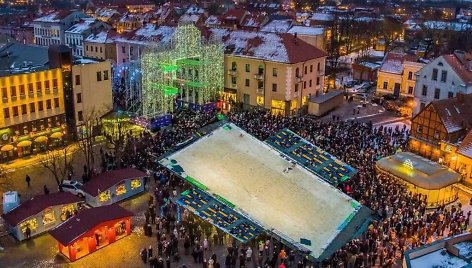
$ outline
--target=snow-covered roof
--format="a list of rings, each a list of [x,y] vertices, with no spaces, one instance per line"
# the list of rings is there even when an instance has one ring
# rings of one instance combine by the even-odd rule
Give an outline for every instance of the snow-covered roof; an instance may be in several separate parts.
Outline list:
[[[96,17],[105,18],[109,19],[110,18],[115,14],[120,14],[117,10],[110,8],[105,7],[103,8],[99,8],[95,11],[95,15]]]
[[[153,24],[148,24],[144,26],[144,27],[116,39],[116,41],[131,43],[140,44],[147,44],[151,42],[169,43],[175,31],[175,27],[167,26],[157,26]]]
[[[196,24],[199,20],[201,16],[201,14],[189,14],[185,13],[187,14],[182,15],[179,20],[180,23],[192,23]]]
[[[87,30],[91,28],[92,25],[95,21],[95,19],[91,18],[87,18],[75,24],[66,30],[65,33],[80,34]]]
[[[366,62],[364,61],[358,64],[361,65],[371,69],[376,69],[380,67],[380,64],[375,63],[371,62]]]
[[[89,35],[85,40],[86,42],[101,43],[101,44],[108,43],[113,43],[113,40],[110,36],[109,32],[105,31],[101,31],[100,33],[94,34]]]
[[[283,20],[273,20],[261,28],[261,31],[265,32],[280,33],[285,33],[289,30],[293,23],[293,20],[289,19],[285,19]]]
[[[292,35],[284,33],[285,34],[279,34],[267,32],[257,32],[237,30],[219,29],[209,29],[212,39],[215,40],[222,41],[226,48],[226,53],[232,54],[237,56],[244,57],[255,58],[270,61],[289,63],[293,63],[326,56],[326,54],[320,50],[299,39],[295,39]]]
[[[334,18],[332,14],[322,13],[314,13],[311,18],[312,20],[321,21],[332,21]]]
[[[443,30],[462,31],[464,31],[472,28],[472,25],[468,23],[449,22],[441,21],[426,21],[422,24],[427,28],[430,29]]]
[[[209,26],[213,26],[220,25],[221,23],[221,22],[218,16],[212,15],[208,17],[205,22],[205,25]]]
[[[380,71],[385,72],[396,74],[401,74],[403,71],[403,60],[404,54],[402,53],[388,53],[383,62],[381,66]]]
[[[288,33],[293,34],[298,33],[296,34],[303,35],[308,35],[312,36],[323,35],[325,31],[325,29],[321,27],[316,27],[298,26],[293,26],[293,27],[289,29]]]
[[[57,11],[49,13],[46,15],[41,17],[34,20],[34,22],[60,22],[60,21],[68,16],[74,12],[72,11],[68,11],[64,10],[62,11]]]

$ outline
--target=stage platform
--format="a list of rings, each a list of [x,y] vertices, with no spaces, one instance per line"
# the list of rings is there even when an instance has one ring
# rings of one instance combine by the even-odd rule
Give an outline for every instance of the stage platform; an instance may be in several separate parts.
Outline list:
[[[186,147],[161,159],[159,163],[189,182],[199,191],[226,201],[226,205],[256,226],[261,226],[263,231],[275,236],[299,251],[306,253],[306,257],[318,262],[327,258],[339,248],[366,229],[371,219],[372,214],[370,210],[340,191],[305,167],[295,164],[291,158],[250,135],[232,123],[217,124],[215,129],[190,144]],[[214,222],[210,214],[207,218]]]
[[[300,165],[304,166],[331,184],[337,186],[338,184],[347,180],[354,176],[357,172],[357,170],[345,163],[304,139],[295,133],[288,129],[284,129],[268,138],[265,142],[290,157]]]

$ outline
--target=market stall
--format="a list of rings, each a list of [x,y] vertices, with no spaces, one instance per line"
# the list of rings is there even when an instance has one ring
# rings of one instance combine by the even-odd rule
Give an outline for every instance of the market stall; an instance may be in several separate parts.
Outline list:
[[[53,229],[49,231],[50,235],[57,240],[59,252],[65,256],[72,262],[87,255],[118,240],[131,234],[131,219],[133,213],[115,204],[111,205],[82,210],[72,218]]]
[[[28,238],[28,232],[30,237],[44,233],[65,221],[76,213],[82,201],[79,197],[67,192],[52,193],[54,194],[40,195],[36,196],[25,202],[7,213],[2,215],[7,225],[8,230],[17,240],[21,241]]]
[[[82,189],[84,192],[86,203],[93,207],[97,207],[105,205],[109,205],[120,201],[140,193],[144,191],[144,178],[148,176],[146,172],[131,168],[126,168],[124,169],[120,169],[108,171],[100,174],[92,178],[92,180],[83,185]]]
[[[460,181],[460,175],[444,166],[409,152],[401,152],[391,156],[385,157],[377,161],[376,167],[379,172],[396,178],[403,182],[411,192],[427,196],[427,207],[430,208],[438,207],[444,204],[448,204],[458,199],[458,190],[455,185]]]

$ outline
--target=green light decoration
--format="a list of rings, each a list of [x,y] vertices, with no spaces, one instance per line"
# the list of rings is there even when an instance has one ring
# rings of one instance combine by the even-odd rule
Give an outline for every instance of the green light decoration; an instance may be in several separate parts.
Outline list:
[[[144,117],[151,118],[164,114],[173,112],[174,108],[175,99],[179,98],[184,101],[201,105],[209,102],[216,101],[220,95],[224,87],[224,47],[222,43],[203,42],[200,30],[192,24],[182,24],[177,27],[172,40],[171,45],[149,47],[143,52],[141,61],[142,75],[142,112]]]
[[[235,205],[226,199],[219,195],[216,194],[212,195],[218,200],[232,209],[235,209],[236,207]]]
[[[201,183],[199,182],[195,179],[189,176],[185,177],[185,180],[194,186],[204,191],[208,190],[208,187],[207,187]]]

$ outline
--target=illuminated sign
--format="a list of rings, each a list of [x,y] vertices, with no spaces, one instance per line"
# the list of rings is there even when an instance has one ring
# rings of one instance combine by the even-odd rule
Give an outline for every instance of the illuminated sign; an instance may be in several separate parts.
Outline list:
[[[403,167],[404,166],[410,169],[414,169],[412,161],[410,159],[406,159],[403,163]]]

